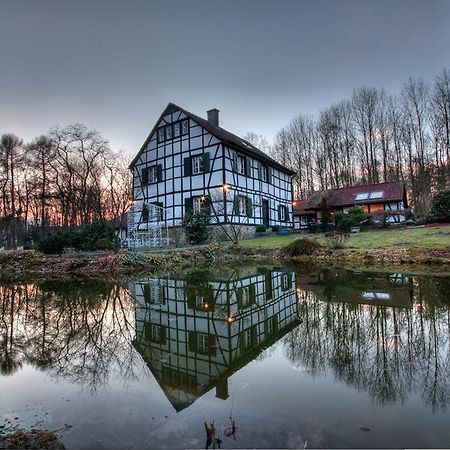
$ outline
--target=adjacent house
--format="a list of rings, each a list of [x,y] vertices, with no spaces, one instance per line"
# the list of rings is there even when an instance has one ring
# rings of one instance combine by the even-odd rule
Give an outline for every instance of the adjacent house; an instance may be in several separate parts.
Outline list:
[[[313,193],[308,200],[294,200],[294,228],[299,230],[308,228],[310,224],[320,222],[320,204],[323,198],[326,198],[334,212],[346,212],[350,208],[354,206],[358,206],[372,215],[372,219],[376,222],[391,223],[400,223],[406,220],[408,205],[405,183],[402,181],[350,186],[338,189],[319,191]]]
[[[128,234],[137,246],[145,244],[149,237],[158,235],[158,229],[171,228],[181,226],[183,217],[190,211],[206,211],[215,217],[210,223],[233,224],[245,224],[251,232],[258,225],[292,227],[292,177],[294,173],[245,140],[219,127],[219,112],[216,108],[207,112],[206,120],[170,102],[159,118],[130,166],[133,174],[133,204],[129,212]]]

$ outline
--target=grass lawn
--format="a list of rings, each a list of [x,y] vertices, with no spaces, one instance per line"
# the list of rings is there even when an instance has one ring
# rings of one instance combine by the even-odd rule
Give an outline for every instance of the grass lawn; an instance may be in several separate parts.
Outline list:
[[[367,250],[371,249],[401,246],[407,246],[411,248],[422,249],[437,249],[450,248],[450,226],[442,226],[434,227],[420,227],[404,229],[391,229],[370,231],[353,234],[352,233],[346,247],[360,250]],[[280,236],[276,235],[272,236],[259,237],[241,241],[242,246],[270,248],[281,248],[296,239],[307,236],[313,239],[318,239],[322,244],[326,244],[326,240],[323,233],[307,235],[305,234],[293,234],[286,236]]]

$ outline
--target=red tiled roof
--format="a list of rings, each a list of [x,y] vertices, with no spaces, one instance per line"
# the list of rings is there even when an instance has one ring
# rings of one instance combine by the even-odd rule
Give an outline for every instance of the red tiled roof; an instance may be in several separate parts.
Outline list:
[[[397,182],[390,182],[352,186],[336,189],[313,192],[308,200],[295,200],[298,206],[294,206],[294,214],[298,214],[302,211],[306,211],[317,210],[324,195],[328,200],[333,208],[352,206],[357,204],[380,203],[402,201],[404,197],[405,184],[402,180]],[[359,201],[355,201],[355,195],[364,193],[375,192],[382,191],[384,196],[381,198]]]
[[[304,199],[302,200],[295,200],[293,203],[293,211],[294,215],[302,215],[315,214],[315,212],[310,210],[309,210],[304,209],[307,208],[309,204],[309,200],[308,199]]]

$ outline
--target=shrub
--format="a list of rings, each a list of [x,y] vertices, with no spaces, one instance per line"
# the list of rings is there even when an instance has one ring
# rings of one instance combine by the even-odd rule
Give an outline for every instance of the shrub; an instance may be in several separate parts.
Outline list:
[[[68,246],[67,243],[67,233],[63,231],[59,231],[47,236],[39,241],[37,245],[38,250],[45,254],[63,254],[64,248]]]
[[[345,248],[345,247],[350,236],[347,232],[345,232],[337,230],[326,234],[327,244],[333,249],[340,249]]]
[[[349,209],[347,213],[337,213],[335,219],[336,225],[339,230],[348,232],[352,227],[356,227],[360,226],[363,222],[368,221],[371,216],[367,213],[363,211],[360,207],[355,206]]]
[[[311,239],[305,237],[305,238],[296,239],[285,247],[281,251],[284,256],[291,257],[301,256],[304,255],[309,256],[317,253],[322,250],[322,245],[315,240]]]
[[[72,246],[80,250],[108,250],[117,249],[118,245],[118,241],[111,224],[102,220],[93,222],[92,224],[87,224],[82,227],[80,231],[80,241]]]
[[[279,229],[280,227],[276,225],[275,225],[270,228],[272,228],[272,232],[276,233]]]
[[[79,229],[72,228],[58,231],[47,236],[40,240],[37,246],[38,250],[45,254],[62,254],[65,248],[72,248],[76,250],[116,250],[118,247],[118,240],[111,225],[107,222],[103,221],[98,221],[84,225]]]
[[[432,202],[432,207],[430,213],[427,218],[428,222],[450,222],[450,189],[446,189],[448,190],[443,190],[434,195]]]
[[[208,240],[209,236],[209,230],[208,226],[210,221],[210,215],[203,213],[197,213],[193,212],[186,215],[183,219],[183,226],[185,230],[188,241],[192,244],[200,244],[204,243]]]
[[[265,225],[261,224],[259,225],[257,225],[256,230],[256,232],[265,232],[267,228],[266,227]]]

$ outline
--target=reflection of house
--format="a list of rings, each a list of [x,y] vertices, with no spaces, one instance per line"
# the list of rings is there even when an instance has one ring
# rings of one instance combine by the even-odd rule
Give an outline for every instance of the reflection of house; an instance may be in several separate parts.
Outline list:
[[[408,207],[405,183],[401,181],[399,182],[390,182],[367,185],[351,186],[339,189],[320,191],[314,192],[308,200],[298,200],[294,202],[294,227],[297,229],[305,229],[311,221],[320,221],[320,203],[325,197],[334,212],[347,212],[350,207],[359,206],[365,211],[371,214],[374,221],[393,223],[403,222],[406,218],[406,210]]]
[[[216,386],[216,398],[228,398],[228,377],[253,359],[267,346],[273,343],[298,323],[294,273],[276,271],[259,271],[254,270],[239,278],[216,277],[209,279],[202,278],[202,273],[176,278],[145,278],[131,285],[132,294],[137,302],[136,313],[136,333],[135,346],[146,362],[168,398],[177,411],[183,409],[212,388]]]
[[[297,288],[299,292],[312,292],[320,299],[345,303],[351,303],[406,308],[411,308],[413,299],[412,288],[412,281],[408,276],[400,274],[382,275],[374,274],[369,277],[365,274],[359,274],[341,269],[328,269],[318,274],[299,276],[297,278]]]

